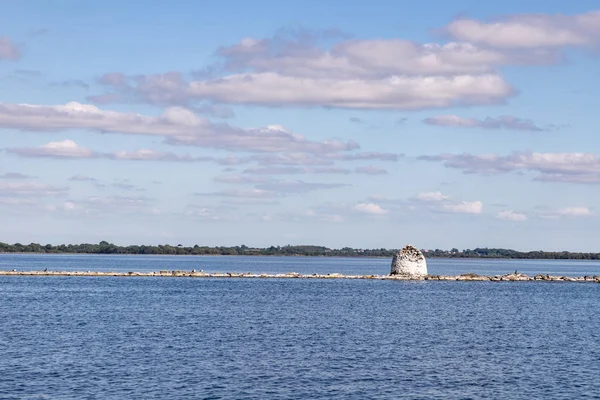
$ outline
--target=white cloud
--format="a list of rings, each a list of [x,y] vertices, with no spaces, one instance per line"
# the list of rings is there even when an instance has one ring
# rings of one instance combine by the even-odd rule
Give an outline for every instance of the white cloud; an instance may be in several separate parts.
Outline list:
[[[513,94],[513,90],[500,76],[492,74],[444,76],[394,76],[371,80],[323,78],[308,79],[303,77],[287,76],[271,72],[230,75],[216,80],[191,82],[185,92],[191,98],[234,104],[253,104],[267,106],[279,106],[283,105],[307,107],[318,106],[361,109],[396,109],[411,110],[446,107],[458,104],[495,104]]]
[[[130,184],[128,180],[124,180],[122,181],[118,181],[111,184],[110,186],[121,190],[130,191],[139,191],[137,192],[145,191],[145,189],[137,186],[131,183]]]
[[[155,207],[151,206],[154,200],[150,198],[142,196],[124,195],[117,195],[113,196],[92,196],[82,199],[74,201],[75,209],[85,214],[92,215],[104,215],[108,209],[112,213],[129,213],[133,212],[148,215],[155,215],[153,211]]]
[[[384,109],[407,110],[501,103],[516,92],[498,72],[502,66],[553,64],[563,60],[561,47],[569,45],[597,45],[600,29],[600,10],[573,16],[540,14],[530,15],[515,15],[489,23],[465,18],[452,21],[444,31],[457,40],[444,43],[418,43],[400,38],[352,40],[342,36],[327,37],[328,42],[319,43],[322,36],[304,31],[280,34],[270,38],[246,38],[235,44],[221,47],[216,53],[218,60],[195,74],[195,80],[187,80],[182,73],[170,72],[160,74],[127,76],[116,71],[105,75],[99,80],[110,92],[89,97],[103,103],[128,101],[173,105],[201,104],[198,109],[224,104],[245,104],[280,107],[328,107],[354,109]],[[361,123],[360,119],[353,117],[353,122]]]
[[[49,132],[73,129],[85,129],[100,132],[137,135],[146,135],[163,137],[169,143],[237,151],[262,152],[304,152],[318,154],[341,152],[359,149],[358,144],[352,141],[344,142],[338,140],[312,141],[299,134],[293,133],[275,124],[264,128],[241,129],[225,124],[214,124],[208,120],[200,117],[189,110],[179,107],[167,108],[161,116],[153,117],[136,114],[102,110],[92,105],[71,102],[65,105],[47,106],[23,104],[12,104],[0,103],[0,128],[9,128],[33,131],[44,131]]]
[[[523,49],[556,48],[567,46],[594,46],[600,44],[600,10],[575,15],[551,14],[519,14],[489,22],[484,22],[471,19],[459,19],[452,22],[446,27],[446,31],[454,38],[481,45],[507,49]]]
[[[369,152],[368,152],[361,152],[357,153],[347,153],[343,154],[337,153],[333,153],[325,154],[324,157],[333,160],[350,161],[367,160],[390,161],[396,161],[404,156],[404,154],[396,153]]]
[[[30,196],[34,197],[39,196],[61,196],[67,194],[68,188],[36,182],[22,182],[0,181],[0,197],[7,196],[5,197],[16,196]]]
[[[125,93],[133,93],[141,101],[154,104],[185,105],[200,101],[234,104],[248,104],[279,107],[283,106],[302,107],[324,107],[358,109],[382,109],[413,110],[463,105],[497,104],[514,94],[513,88],[499,75],[494,73],[448,75],[387,75],[375,78],[363,78],[355,76],[344,78],[337,73],[322,77],[307,77],[269,72],[247,72],[228,75],[215,79],[186,82],[177,78],[177,84],[165,84],[165,76],[148,76],[144,82],[125,90]],[[87,98],[101,104],[122,100],[122,95],[112,93]]]
[[[100,196],[91,196],[79,201],[79,203],[98,206],[115,207],[123,208],[134,207],[138,207],[142,205],[145,205],[153,199],[141,196],[108,196],[104,197]]]
[[[65,158],[92,158],[97,156],[93,151],[80,146],[72,140],[67,139],[59,142],[51,142],[41,146],[33,148],[16,148],[8,149],[8,151],[25,157],[42,157]]]
[[[67,201],[62,203],[56,204],[50,204],[46,205],[43,207],[45,211],[49,211],[54,212],[59,211],[70,212],[78,210],[80,208],[72,201]]]
[[[444,44],[430,43],[420,44],[400,39],[352,40],[343,42],[337,45],[331,53],[339,60],[347,60],[346,64],[352,65],[355,69],[362,68],[362,75],[401,74],[432,75],[464,74],[483,73],[492,71],[495,66],[519,64],[534,64],[546,62],[552,59],[539,53],[537,61],[532,55],[497,51],[493,49],[478,47],[470,43],[460,42],[451,42]]]
[[[244,190],[227,190],[215,192],[203,193],[195,193],[195,195],[200,196],[230,197],[235,198],[271,198],[276,197],[276,193],[267,190],[257,189],[248,189]]]
[[[223,175],[215,177],[214,181],[218,183],[233,184],[249,184],[254,185],[256,189],[279,194],[298,193],[305,193],[311,191],[318,190],[339,188],[351,185],[347,184],[333,183],[321,183],[307,182],[300,180],[282,180],[259,176],[230,174],[232,175]]]
[[[463,202],[456,204],[444,204],[443,209],[449,212],[455,213],[474,214],[481,214],[483,207],[483,203],[479,201],[472,202]]]
[[[285,152],[287,153],[273,154],[260,154],[252,156],[252,160],[263,166],[270,166],[274,165],[287,166],[296,166],[300,165],[305,166],[313,166],[332,165],[336,161],[328,157],[313,155],[314,154],[291,152]],[[247,160],[237,160],[245,162]]]
[[[590,217],[596,215],[586,206],[571,206],[557,209],[553,209],[539,213],[539,217],[546,219],[572,218]]]
[[[250,70],[257,72],[275,72],[283,75],[319,78],[323,77],[340,76],[346,78],[368,78],[395,75],[440,75],[490,72],[497,65],[543,62],[539,54],[537,59],[530,54],[523,54],[503,52],[487,48],[480,48],[472,44],[452,42],[444,44],[430,43],[421,44],[401,39],[343,40],[334,45],[331,51],[322,50],[313,43],[303,44],[293,39],[287,40],[276,37],[258,40],[248,38],[235,45],[221,48],[218,53],[222,58],[227,71]]]
[[[213,181],[218,183],[237,184],[251,184],[264,183],[269,181],[268,178],[249,176],[245,176],[234,174],[230,174],[228,175],[222,175],[214,177]]]
[[[538,181],[547,182],[561,182],[565,183],[588,184],[600,184],[600,172],[594,170],[589,172],[582,169],[582,172],[572,173],[574,174],[564,173],[543,173],[535,177],[534,180]]]
[[[488,117],[482,120],[473,118],[465,118],[455,115],[441,115],[424,119],[425,124],[448,127],[464,127],[490,129],[502,129],[524,131],[543,131],[544,129],[536,125],[533,121],[512,116]]]
[[[444,195],[439,191],[435,191],[437,192],[427,192],[419,193],[416,197],[417,200],[428,202],[438,202],[443,201],[449,199],[449,196]]]
[[[62,213],[69,216],[106,217],[107,213],[111,215],[122,214],[129,216],[136,214],[148,216],[152,215],[156,215],[157,208],[151,206],[153,199],[140,196],[91,196],[83,198],[74,199],[54,204],[47,204],[37,207],[46,212]]]
[[[249,174],[351,174],[352,170],[331,165],[339,161],[367,160],[396,161],[401,155],[390,153],[380,153],[374,152],[345,154],[333,153],[316,154],[304,153],[290,153],[260,154],[242,157],[232,156],[218,158],[210,156],[197,156],[145,149],[133,151],[118,151],[110,153],[95,152],[67,139],[59,142],[52,142],[38,147],[18,148],[8,148],[7,151],[22,157],[69,158],[89,159],[90,158],[129,161],[192,162],[212,162],[222,165],[234,165],[256,163],[262,167],[250,167],[243,171]],[[375,174],[386,173],[382,168],[372,166],[368,167],[357,168],[354,172]]]
[[[388,213],[389,211],[374,203],[360,203],[353,207],[353,209],[357,212],[366,214],[377,215],[384,215]]]
[[[213,161],[217,161],[217,159],[210,157],[195,157],[185,154],[178,154],[170,152],[163,152],[147,149],[140,149],[132,152],[124,151],[118,151],[109,155],[106,155],[107,158],[118,160],[141,161],[159,161],[182,162],[194,162]]]
[[[318,46],[315,40],[306,40],[306,35],[288,38],[280,35],[273,38],[259,39],[247,38],[236,44],[220,48],[217,53],[221,60],[208,68],[212,73],[201,75],[200,79],[188,81],[178,72],[131,77],[118,73],[107,74],[103,79],[112,92],[90,98],[102,101],[123,101],[124,96],[130,100],[158,104],[181,105],[197,102],[261,105],[265,106],[328,107],[359,109],[398,109],[407,110],[465,105],[500,103],[515,92],[496,71],[499,66],[555,63],[557,59],[553,52],[543,51],[533,52],[501,51],[459,42],[422,44],[400,39],[344,40],[334,43],[328,51]]]
[[[98,79],[98,83],[109,86],[122,87],[126,87],[128,83],[127,82],[128,79],[126,75],[118,72],[114,72],[112,73],[108,73],[104,74]]]
[[[69,201],[64,203],[63,202],[63,207],[67,210],[71,210],[75,208],[75,203]]]
[[[253,167],[245,169],[242,173],[249,174],[269,175],[288,174],[348,174],[353,171],[347,169],[333,166],[317,167],[306,167],[284,166],[268,166],[266,167]]]
[[[5,37],[0,37],[0,60],[4,59],[9,60],[15,60],[19,59],[21,55],[19,50],[12,42],[9,38]]]
[[[364,160],[394,162],[404,156],[396,153],[366,152],[342,153],[336,152],[321,154],[316,154],[291,152],[276,154],[257,154],[244,159],[239,159],[233,160],[239,163],[252,161],[264,166],[271,166],[275,165],[286,166],[310,166],[311,169],[314,166],[330,166],[337,161],[359,161]]]
[[[446,167],[461,170],[465,173],[494,174],[507,173],[519,171],[531,171],[539,173],[534,179],[540,181],[596,184],[600,183],[600,156],[590,153],[520,153],[516,152],[506,156],[502,156],[495,154],[486,154],[476,155],[467,153],[459,154],[443,154],[435,156],[422,156],[418,159],[430,161],[442,161]]]
[[[141,149],[133,151],[118,151],[111,153],[106,153],[96,152],[81,146],[72,140],[67,139],[62,141],[48,143],[37,147],[19,148],[11,148],[5,149],[10,153],[18,155],[22,157],[43,158],[78,158],[82,159],[99,158],[112,160],[133,161],[154,161],[177,162],[207,162],[212,161],[220,164],[229,162],[228,158],[202,157],[196,157],[185,154],[178,154],[170,152],[164,152],[147,149]],[[252,158],[248,157],[240,161],[246,163],[252,161]],[[82,180],[80,179],[71,179],[74,180]]]
[[[98,182],[98,179],[91,177],[79,174],[77,174],[68,179],[72,181],[89,182]]]
[[[561,216],[580,217],[588,216],[592,215],[592,213],[589,209],[588,207],[576,206],[578,207],[568,207],[560,209],[556,211],[556,214]]]
[[[33,178],[33,177],[20,173],[5,173],[1,175],[0,174],[0,179],[9,179],[20,180],[29,179]]]
[[[513,221],[523,221],[527,220],[527,215],[523,213],[518,213],[511,210],[506,210],[508,211],[502,211],[497,214],[497,218],[502,220]]]

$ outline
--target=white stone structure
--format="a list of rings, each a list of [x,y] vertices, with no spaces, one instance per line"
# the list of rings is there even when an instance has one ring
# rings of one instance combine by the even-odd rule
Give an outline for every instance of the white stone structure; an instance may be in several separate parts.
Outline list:
[[[419,277],[428,275],[426,260],[424,256],[420,250],[410,245],[406,245],[404,248],[394,255],[392,262],[390,275],[403,275],[413,277]]]

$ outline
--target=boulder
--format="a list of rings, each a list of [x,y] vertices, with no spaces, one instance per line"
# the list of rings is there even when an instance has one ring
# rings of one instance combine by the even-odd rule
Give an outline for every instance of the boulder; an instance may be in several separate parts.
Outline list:
[[[427,264],[424,256],[420,250],[410,245],[408,245],[394,255],[392,262],[390,275],[402,275],[412,277],[423,277],[427,275]]]

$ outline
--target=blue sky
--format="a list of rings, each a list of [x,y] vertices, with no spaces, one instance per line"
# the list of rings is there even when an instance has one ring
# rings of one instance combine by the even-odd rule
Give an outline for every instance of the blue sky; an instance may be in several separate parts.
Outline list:
[[[526,250],[598,251],[594,238],[599,226],[600,155],[596,104],[599,92],[600,18],[597,2],[529,1],[492,3],[465,1],[390,2],[244,1],[94,2],[58,1],[4,2],[0,22],[0,242],[78,243],[105,240],[120,244],[151,243],[266,246],[292,244],[396,248],[409,242],[422,248],[505,247]]]

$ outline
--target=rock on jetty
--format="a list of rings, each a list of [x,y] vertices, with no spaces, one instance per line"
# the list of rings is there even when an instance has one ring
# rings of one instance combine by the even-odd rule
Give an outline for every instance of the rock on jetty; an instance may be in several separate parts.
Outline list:
[[[420,250],[410,245],[406,245],[404,248],[394,255],[392,262],[390,275],[402,275],[412,277],[423,277],[428,275],[426,261],[424,256]]]

